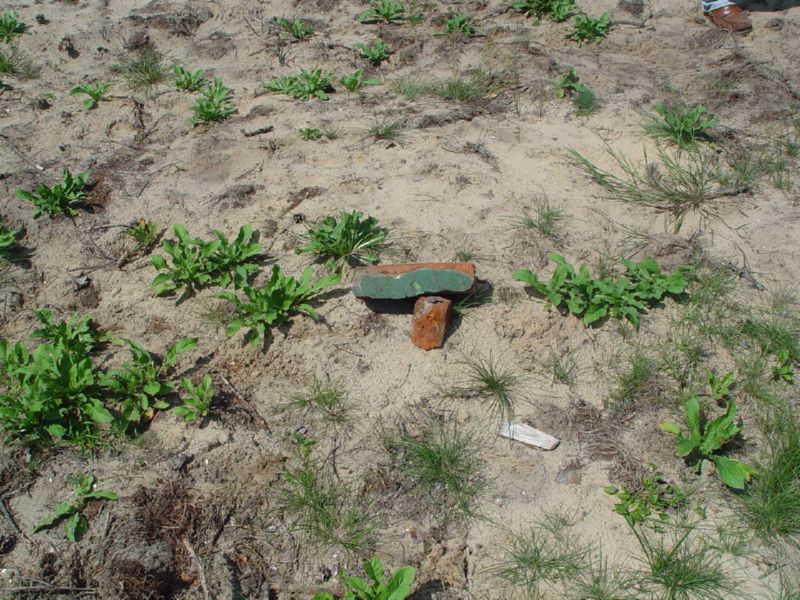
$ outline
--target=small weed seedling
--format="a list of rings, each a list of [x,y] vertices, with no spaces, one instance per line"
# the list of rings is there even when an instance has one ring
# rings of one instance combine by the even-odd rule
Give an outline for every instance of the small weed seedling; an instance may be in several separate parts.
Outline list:
[[[290,19],[283,17],[276,17],[275,22],[283,31],[283,36],[285,37],[289,36],[297,40],[302,40],[312,36],[314,32],[313,28],[301,19],[298,18]]]
[[[387,60],[391,53],[391,47],[382,40],[381,39],[377,39],[368,46],[361,43],[355,43],[353,47],[357,49],[361,52],[361,56],[365,58],[374,65],[378,65],[383,61]]]
[[[160,271],[167,271],[156,276],[151,284],[155,295],[171,294],[183,289],[184,297],[212,284],[226,287],[232,283],[237,288],[246,284],[251,276],[259,267],[253,259],[261,252],[261,246],[252,241],[253,234],[251,225],[243,226],[232,243],[221,232],[215,231],[216,239],[208,242],[191,238],[185,227],[179,224],[172,227],[176,241],[166,240],[161,248],[171,257],[171,266],[163,256],[151,256],[150,264]]]
[[[402,22],[407,19],[405,2],[397,0],[371,0],[369,9],[360,15],[359,20],[363,23],[379,23],[383,22],[396,24]]]
[[[581,46],[584,42],[591,43],[600,43],[605,39],[610,31],[611,25],[609,14],[605,13],[597,19],[584,14],[580,14],[576,15],[573,21],[573,28],[566,36],[566,38],[576,42]]]
[[[88,520],[81,514],[89,500],[107,500],[114,501],[118,500],[118,494],[108,490],[94,490],[95,480],[93,475],[89,474],[84,476],[72,478],[74,501],[59,504],[51,515],[43,519],[35,526],[34,533],[50,528],[63,519],[66,519],[65,526],[66,538],[73,542],[79,541],[87,530],[89,525]]]
[[[792,384],[794,381],[793,362],[791,358],[789,350],[784,348],[779,350],[776,357],[777,363],[772,369],[772,375],[774,379],[783,381],[786,383]],[[2,250],[0,250],[0,257],[2,254]]]
[[[135,91],[143,91],[148,95],[154,87],[167,79],[169,73],[168,68],[164,64],[164,56],[152,44],[147,44],[138,50],[123,56],[119,64],[112,66],[111,71],[121,75],[130,90]]]
[[[560,98],[571,97],[579,115],[584,116],[591,114],[597,110],[597,99],[593,90],[581,82],[574,68],[570,68],[560,78],[554,90],[555,95]]]
[[[649,116],[648,120],[644,125],[645,131],[651,136],[667,139],[682,148],[694,146],[699,139],[708,139],[708,131],[712,129],[718,125],[718,119],[702,105],[689,106],[681,102],[675,102],[669,103],[659,102],[656,107],[656,114]]]
[[[37,218],[45,213],[51,216],[58,214],[65,214],[69,216],[75,216],[78,212],[73,208],[85,200],[89,176],[89,172],[84,172],[74,177],[65,166],[61,183],[51,187],[41,184],[32,192],[21,190],[15,192],[16,197],[35,206],[33,217]]]
[[[578,86],[580,81],[579,76],[574,68],[570,68],[562,74],[554,89],[555,96],[559,98],[564,98],[569,96],[578,90]]]
[[[210,83],[204,76],[204,69],[199,69],[193,72],[179,65],[175,65],[173,69],[175,76],[175,88],[181,91],[195,92],[205,87]]]
[[[194,114],[190,121],[195,124],[202,123],[209,123],[225,121],[237,111],[236,106],[230,101],[232,97],[232,90],[224,86],[221,78],[215,78],[212,83],[206,86],[201,92],[201,96],[195,99],[195,103],[190,109]]]
[[[728,387],[732,384],[733,374],[728,374],[721,380],[716,379],[712,372],[707,372],[712,399],[717,402],[727,398],[727,408],[725,413],[710,422],[706,421],[699,398],[695,396],[687,400],[685,408],[685,421],[689,432],[685,436],[677,424],[670,422],[662,422],[661,429],[676,436],[676,451],[679,456],[686,458],[695,469],[699,469],[703,460],[709,460],[715,463],[721,481],[733,489],[743,489],[754,473],[754,468],[744,463],[715,453],[731,441],[740,433],[741,429],[736,422],[736,406],[734,400],[728,397]]]
[[[10,44],[14,39],[22,34],[25,30],[25,25],[19,21],[19,13],[9,12],[4,13],[0,14],[0,39],[3,43]]]
[[[194,385],[191,380],[184,378],[181,379],[181,386],[184,392],[182,399],[183,404],[174,408],[173,412],[189,423],[201,420],[207,416],[213,401],[214,393],[211,376],[206,373],[198,385]]]
[[[244,300],[231,292],[220,292],[218,297],[230,302],[236,307],[236,316],[226,330],[228,335],[235,335],[241,328],[249,328],[245,338],[252,346],[267,340],[267,330],[273,326],[288,322],[293,314],[304,314],[318,321],[318,315],[310,303],[325,289],[339,283],[341,277],[337,274],[328,275],[312,282],[313,271],[310,266],[304,271],[299,280],[283,273],[278,265],[274,265],[272,275],[267,283],[262,287],[254,288],[247,285],[243,287]]]
[[[471,23],[472,17],[466,14],[460,13],[452,13],[448,14],[448,18],[445,23],[445,34],[460,34],[469,37],[476,35],[478,32],[476,27]]]
[[[108,99],[107,93],[112,84],[96,82],[98,83],[80,85],[75,87],[70,90],[71,95],[83,94],[89,96],[82,102],[85,109],[90,110],[96,107],[99,102]]]
[[[141,219],[126,228],[125,234],[132,238],[136,245],[133,251],[136,254],[148,254],[158,241],[160,234],[160,227],[155,223]]]
[[[22,230],[14,230],[7,228],[0,218],[0,260],[11,260],[17,247],[17,239]]]
[[[309,225],[306,235],[307,241],[305,245],[295,251],[299,254],[311,253],[324,260],[328,260],[330,271],[340,271],[345,265],[372,264],[378,262],[380,253],[385,247],[387,230],[378,226],[378,220],[373,217],[365,216],[359,211],[340,213],[339,217],[329,216],[324,217],[317,222]]]
[[[346,576],[343,572],[339,575],[345,590],[343,600],[405,600],[410,594],[417,570],[410,566],[401,567],[387,581],[385,577],[383,567],[379,558],[373,558],[365,563],[364,570],[369,579],[353,576]],[[327,593],[321,593],[314,596],[311,600],[334,600],[333,594]]]
[[[638,327],[639,314],[646,311],[649,305],[660,302],[666,295],[677,296],[683,294],[688,286],[687,276],[690,269],[686,267],[679,269],[667,276],[663,275],[654,259],[646,259],[638,263],[624,259],[620,261],[627,269],[625,275],[618,278],[608,277],[593,279],[584,264],[577,270],[559,254],[549,254],[547,258],[558,265],[549,283],[541,282],[535,274],[528,270],[520,269],[513,272],[514,279],[527,283],[538,293],[546,298],[548,306],[565,308],[571,313],[582,318],[585,325],[607,318],[625,318]]]
[[[360,69],[351,74],[345,75],[340,78],[340,82],[345,89],[350,93],[359,92],[364,85],[379,85],[383,82],[377,79],[364,79],[362,70]]]
[[[575,0],[520,0],[512,4],[512,8],[525,14],[530,16],[537,21],[544,17],[546,17],[555,22],[563,22],[569,19],[577,9]]]
[[[198,339],[188,337],[180,340],[168,348],[164,360],[157,365],[152,354],[131,340],[122,339],[114,340],[116,344],[126,346],[133,358],[120,367],[101,374],[98,382],[113,395],[120,418],[114,422],[114,426],[121,434],[129,431],[131,427],[149,422],[154,417],[156,410],[166,410],[169,406],[167,398],[175,393],[175,384],[169,380],[179,355],[196,347]]]
[[[316,141],[320,140],[324,136],[321,130],[317,128],[300,128],[299,132],[301,139],[305,141]]]
[[[632,491],[625,487],[608,486],[604,488],[605,492],[616,497],[618,501],[614,508],[614,512],[624,517],[629,526],[633,526],[646,522],[654,513],[662,523],[671,519],[669,511],[684,508],[688,502],[687,495],[677,486],[667,483],[654,465],[650,464],[651,474],[643,478],[639,489]]]
[[[328,93],[334,91],[332,84],[335,75],[331,73],[325,73],[322,69],[306,70],[302,68],[298,74],[281,76],[263,84],[265,88],[274,93],[289,95],[296,99],[307,100],[313,97],[325,101],[329,99]]]

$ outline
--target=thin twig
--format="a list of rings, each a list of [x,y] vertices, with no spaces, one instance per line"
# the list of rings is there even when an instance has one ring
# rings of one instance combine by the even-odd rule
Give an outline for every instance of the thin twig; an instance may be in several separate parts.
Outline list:
[[[252,137],[273,131],[275,129],[271,124],[266,126],[260,127],[252,130],[248,130],[242,129],[240,130],[242,134],[246,137]]]
[[[26,155],[4,134],[0,134],[0,138],[2,138],[6,143],[20,158],[34,167],[39,171],[42,172],[44,171],[44,167],[38,164],[32,160]]]
[[[18,535],[24,535],[22,531],[17,524],[7,506],[5,498],[0,501],[0,508],[8,522]]]
[[[185,538],[181,541],[195,563],[200,579],[200,581],[205,600],[210,600],[211,598],[204,570],[202,563],[194,550],[188,540]]]
[[[249,401],[242,396],[237,389],[222,373],[217,372],[219,377],[228,387],[232,392],[237,400],[247,406],[262,422],[267,432],[271,433],[271,430],[266,420]]]

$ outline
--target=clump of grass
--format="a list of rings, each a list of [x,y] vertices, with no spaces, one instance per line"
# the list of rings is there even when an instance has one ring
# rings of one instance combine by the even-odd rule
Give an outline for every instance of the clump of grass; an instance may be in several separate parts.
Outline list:
[[[576,581],[589,570],[589,558],[590,548],[577,542],[565,533],[567,523],[560,517],[547,517],[534,524],[527,533],[515,535],[507,559],[494,567],[493,571],[495,575],[513,586],[524,588],[530,597],[538,598],[543,584],[564,584]]]
[[[483,462],[479,455],[479,446],[473,432],[463,430],[454,422],[448,422],[434,415],[428,415],[419,434],[413,435],[404,429],[383,433],[383,445],[392,457],[404,481],[418,489],[426,502],[425,513],[435,506],[445,509],[445,518],[449,520],[451,511],[456,511],[460,518],[478,517],[477,503],[487,484],[482,473]]]
[[[163,54],[156,49],[152,44],[147,44],[133,53],[121,56],[120,63],[112,66],[112,72],[121,76],[125,81],[130,90],[135,92],[142,91],[149,94],[156,85],[163,82],[169,77],[170,69],[165,63]]]
[[[396,141],[400,139],[401,135],[401,131],[402,121],[398,119],[393,119],[387,116],[375,116],[368,126],[367,133],[377,141]]]
[[[568,385],[571,389],[577,382],[577,377],[579,369],[578,363],[572,354],[568,354],[561,356],[551,349],[547,359],[543,360],[537,365],[538,371],[545,375],[555,384]]]
[[[335,383],[324,382],[314,376],[308,386],[303,390],[292,395],[286,407],[300,410],[304,413],[318,415],[333,427],[340,427],[349,423],[352,418],[352,405],[348,400],[343,389]]]
[[[687,214],[695,212],[706,218],[713,214],[713,201],[725,196],[732,196],[747,190],[731,183],[729,178],[723,177],[723,168],[718,157],[710,151],[700,150],[673,155],[661,146],[657,146],[657,160],[650,162],[645,151],[643,169],[637,166],[627,158],[606,145],[607,152],[623,175],[617,175],[601,168],[574,150],[569,150],[569,158],[573,165],[580,169],[605,190],[608,198],[631,205],[650,208],[665,213],[672,224],[672,232],[677,235]]]
[[[728,598],[736,597],[737,582],[731,571],[722,564],[720,553],[695,535],[695,528],[690,525],[685,525],[666,535],[645,533],[644,529],[632,528],[644,553],[647,570],[642,571],[637,578],[637,589],[651,597],[666,598],[678,600],[724,600]]]
[[[450,397],[466,396],[486,401],[491,412],[498,416],[501,421],[509,421],[513,419],[515,412],[515,406],[520,399],[523,385],[523,377],[509,367],[504,365],[491,354],[485,355],[476,352],[470,356],[466,357],[461,363],[464,379],[446,391],[446,395]]]
[[[453,303],[453,309],[456,314],[463,317],[472,311],[478,308],[492,303],[493,299],[493,292],[492,287],[488,284],[477,286],[475,290],[462,297]]]
[[[379,226],[376,218],[362,214],[360,211],[343,212],[337,216],[328,216],[308,225],[305,237],[307,243],[295,251],[299,254],[310,253],[327,262],[329,270],[340,271],[345,265],[372,264],[379,262],[380,253],[386,248],[387,229]]]
[[[438,96],[446,100],[454,100],[460,102],[467,102],[482,99],[486,97],[490,90],[491,75],[483,71],[479,70],[466,75],[456,75],[446,80],[435,85],[432,91]]]
[[[787,539],[800,534],[800,427],[795,416],[788,410],[776,411],[776,418],[766,439],[768,447],[766,458],[757,465],[757,474],[741,499],[745,518],[756,533],[766,541],[781,538]]]
[[[295,440],[298,446],[298,455],[290,466],[285,468],[283,474],[285,485],[279,494],[278,505],[278,515],[287,520],[290,528],[304,533],[310,542],[323,547],[342,551],[351,556],[364,556],[374,548],[374,534],[373,513],[345,482],[336,479],[312,454],[315,442],[295,433]]]
[[[12,45],[6,48],[0,48],[0,75],[7,75],[22,80],[36,79],[39,76],[41,69],[26,55],[18,49],[16,45]]]
[[[523,210],[521,216],[513,219],[514,224],[518,227],[538,232],[542,236],[558,244],[563,243],[566,236],[561,227],[568,219],[566,212],[562,207],[552,204],[546,194],[534,197],[532,210]]]
[[[629,414],[638,407],[656,406],[662,402],[665,384],[658,368],[658,360],[640,350],[631,355],[623,366],[615,374],[614,388],[610,396],[610,408],[617,414]]]
[[[434,84],[430,81],[423,78],[418,75],[414,74],[399,79],[394,82],[392,86],[395,92],[410,101],[416,101],[423,97],[431,94],[435,88]]]

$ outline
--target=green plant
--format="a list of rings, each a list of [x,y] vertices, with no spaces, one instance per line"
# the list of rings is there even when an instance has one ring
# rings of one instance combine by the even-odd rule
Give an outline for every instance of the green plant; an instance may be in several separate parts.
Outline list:
[[[221,78],[214,78],[213,82],[209,84],[201,91],[201,95],[195,99],[195,103],[190,109],[194,114],[191,119],[191,123],[205,123],[220,122],[228,119],[237,109],[235,105],[230,101],[232,97],[232,90],[224,86]]]
[[[360,22],[365,23],[377,23],[381,22],[392,23],[399,23],[407,19],[405,2],[397,0],[371,0],[369,9],[361,14],[359,18]]]
[[[488,400],[491,411],[497,415],[501,421],[510,421],[514,418],[515,406],[520,397],[523,380],[520,376],[510,368],[502,365],[492,354],[485,355],[475,353],[460,362],[464,376],[463,381],[457,383],[447,391],[447,396],[465,396]]]
[[[186,378],[182,378],[180,383],[184,391],[182,399],[183,404],[174,408],[172,411],[187,422],[192,422],[206,417],[212,404],[214,395],[213,385],[211,375],[205,374],[198,385],[194,385],[190,379]]]
[[[31,61],[29,57],[19,50],[16,44],[12,44],[6,49],[0,48],[0,75],[7,75],[21,79],[35,79],[40,73],[41,69]]]
[[[323,135],[321,130],[317,128],[300,128],[299,131],[301,139],[305,141],[316,141],[322,138]]]
[[[353,46],[361,52],[361,56],[365,58],[374,65],[378,65],[379,63],[388,59],[391,53],[391,46],[387,44],[381,39],[376,39],[368,46],[361,43],[355,43]]]
[[[16,197],[31,204],[36,208],[32,217],[37,218],[45,213],[51,216],[58,214],[65,214],[69,216],[75,216],[78,212],[72,207],[81,204],[86,197],[86,189],[88,184],[89,172],[83,172],[74,177],[66,166],[63,172],[62,182],[51,187],[41,184],[32,192],[21,190],[15,192]]]
[[[34,529],[34,533],[50,528],[63,519],[66,519],[65,526],[66,538],[73,542],[77,542],[87,530],[89,525],[88,520],[83,516],[82,512],[89,500],[107,500],[114,501],[118,500],[118,494],[108,490],[95,490],[95,477],[90,474],[72,478],[74,501],[59,504],[53,513],[39,522]]]
[[[283,273],[278,265],[274,265],[270,279],[263,287],[254,288],[247,285],[243,286],[244,300],[229,292],[221,292],[216,296],[234,304],[237,314],[226,330],[228,335],[234,335],[245,326],[248,330],[245,339],[253,345],[266,340],[267,330],[273,326],[288,322],[293,314],[304,314],[317,321],[318,316],[310,303],[323,290],[340,282],[340,277],[337,273],[312,281],[313,271],[310,266],[304,271],[299,280]]]
[[[158,224],[141,219],[130,225],[125,229],[125,234],[132,238],[136,244],[134,251],[135,254],[144,254],[150,252],[157,242],[161,233]]]
[[[151,284],[155,295],[171,294],[183,289],[185,298],[198,290],[213,284],[225,287],[233,283],[235,288],[245,286],[251,276],[259,267],[252,259],[261,252],[261,245],[252,242],[253,231],[250,225],[241,226],[236,239],[230,243],[220,231],[215,231],[216,239],[208,242],[191,237],[183,225],[177,224],[173,228],[176,241],[166,240],[161,246],[171,259],[171,266],[164,257],[156,255],[150,258],[150,264],[160,271],[167,271],[156,275]]]
[[[772,375],[774,379],[778,379],[790,384],[794,382],[793,363],[788,349],[783,348],[778,351],[776,358],[778,363],[772,367]]]
[[[531,597],[538,598],[543,583],[565,583],[574,580],[585,572],[588,566],[588,556],[590,548],[577,542],[563,532],[567,524],[560,517],[546,519],[534,524],[526,534],[514,535],[507,559],[492,568],[495,575],[512,585],[524,588]]]
[[[364,570],[369,580],[354,576],[342,576],[341,580],[345,590],[343,600],[405,600],[410,594],[416,572],[416,568],[410,566],[400,567],[387,581],[380,558],[373,558],[365,563]]]
[[[569,19],[577,9],[575,0],[523,0],[512,3],[512,8],[530,16],[537,21],[545,16],[556,22],[563,22]]]
[[[339,271],[346,265],[371,264],[378,262],[380,253],[385,247],[388,230],[378,226],[378,220],[373,217],[365,216],[359,211],[341,212],[338,217],[327,216],[308,226],[306,236],[307,244],[295,250],[297,254],[310,253],[328,261],[329,269]]]
[[[193,72],[179,65],[175,65],[173,69],[175,76],[175,87],[179,90],[184,91],[195,92],[205,87],[210,83],[204,76],[204,69],[199,69]]]
[[[99,102],[108,99],[107,92],[111,86],[111,84],[98,82],[91,84],[85,84],[75,87],[70,90],[70,95],[84,94],[90,96],[83,101],[84,108],[88,110],[95,108]]]
[[[640,350],[633,353],[619,369],[615,376],[614,388],[610,395],[611,409],[618,414],[627,414],[634,411],[638,407],[647,407],[659,404],[663,399],[665,383],[660,371],[658,361],[650,355]]]
[[[0,220],[0,260],[10,260],[13,256],[18,247],[18,238],[22,230],[15,230],[9,229],[3,222],[1,217]]]
[[[578,363],[573,355],[569,353],[562,357],[558,353],[551,349],[546,360],[542,360],[537,366],[537,370],[548,377],[552,383],[557,384],[566,385],[572,388],[577,382],[577,378],[579,367]]]
[[[605,492],[616,497],[618,501],[614,506],[614,512],[624,517],[629,526],[633,526],[646,522],[654,513],[661,522],[670,520],[669,511],[685,507],[688,502],[687,495],[678,486],[667,483],[655,465],[650,464],[650,475],[644,476],[639,486],[632,491],[626,487],[608,486],[604,488]]]
[[[32,352],[21,342],[11,343],[0,339],[0,426],[9,439],[17,439],[32,447],[51,444],[60,441],[77,444],[83,448],[90,448],[97,443],[100,432],[98,425],[112,422],[113,416],[103,404],[103,394],[99,385],[90,353],[97,340],[91,328],[91,318],[74,316],[68,321],[54,322],[49,310],[42,310],[34,312],[44,327],[34,332],[34,338],[43,340]]]
[[[198,339],[187,337],[179,340],[168,348],[164,360],[157,364],[152,354],[131,340],[123,339],[114,340],[118,345],[125,346],[131,353],[131,360],[121,366],[102,373],[99,378],[99,384],[111,392],[119,418],[114,421],[113,426],[121,433],[126,433],[131,427],[151,421],[157,411],[169,408],[167,398],[175,393],[175,385],[169,379],[173,372],[179,355],[196,347]]]
[[[676,451],[679,456],[686,458],[695,469],[699,469],[703,460],[711,460],[715,465],[720,478],[726,485],[735,489],[743,489],[754,473],[754,468],[737,460],[715,453],[729,443],[740,433],[741,429],[736,422],[736,406],[734,400],[728,397],[728,388],[732,383],[734,377],[730,372],[719,381],[709,369],[707,375],[711,392],[711,398],[717,402],[728,398],[726,413],[709,422],[706,420],[698,397],[694,396],[685,403],[685,420],[689,434],[684,435],[677,424],[665,421],[661,425],[662,430],[676,436]]]
[[[606,145],[608,153],[623,173],[622,177],[604,170],[573,150],[569,151],[570,160],[606,191],[609,198],[621,202],[651,208],[666,213],[673,224],[672,232],[678,234],[687,214],[697,210],[703,217],[711,214],[708,205],[717,198],[735,195],[749,188],[739,187],[737,182],[721,177],[721,169],[718,157],[714,154],[700,150],[670,155],[660,144],[657,148],[658,161],[649,162],[646,151],[644,156],[645,166],[641,169]]]
[[[433,507],[440,507],[445,510],[444,518],[449,520],[454,509],[460,518],[472,518],[478,516],[477,509],[478,500],[486,487],[486,481],[482,473],[484,463],[480,457],[478,444],[473,432],[460,428],[456,422],[447,422],[435,415],[427,415],[421,425],[418,433],[414,434],[401,427],[382,435],[383,445],[393,460],[405,483],[422,493],[423,513],[428,514]]]
[[[0,39],[3,43],[10,44],[14,39],[22,34],[25,30],[25,25],[19,21],[19,14],[14,12],[5,12],[0,15]]]
[[[546,299],[548,306],[559,308],[563,307],[576,316],[582,317],[584,324],[588,325],[608,317],[615,318],[626,318],[638,327],[639,314],[646,311],[649,305],[660,302],[667,295],[677,296],[684,293],[688,285],[687,276],[691,269],[683,267],[666,276],[662,274],[656,262],[650,258],[637,263],[625,259],[619,260],[627,268],[624,276],[617,278],[608,276],[598,280],[591,277],[585,264],[577,270],[559,254],[548,254],[548,259],[556,263],[557,267],[548,283],[541,282],[535,273],[525,269],[516,269],[513,274],[514,279],[525,282]]]
[[[671,141],[681,148],[694,146],[698,140],[708,138],[708,130],[712,129],[718,125],[716,117],[700,104],[691,107],[681,102],[659,102],[656,106],[656,114],[649,116],[648,120],[644,125],[645,130],[649,135],[666,139]]]
[[[445,30],[446,34],[458,33],[467,36],[473,36],[478,33],[477,28],[471,23],[472,17],[463,13],[456,13],[451,11],[445,23]]]
[[[560,227],[568,218],[564,209],[551,203],[548,196],[543,195],[533,197],[533,213],[524,210],[521,216],[513,219],[513,223],[521,228],[536,231],[542,236],[558,244],[562,243],[565,237]]]
[[[606,38],[610,31],[611,23],[609,15],[605,13],[597,19],[584,14],[580,14],[576,15],[573,21],[573,29],[564,37],[577,42],[580,47],[584,42],[593,43],[599,43]]]
[[[313,97],[323,100],[329,100],[328,93],[333,92],[332,82],[335,76],[332,72],[327,74],[320,68],[309,71],[302,68],[298,74],[278,77],[262,85],[271,92],[289,95],[296,99],[307,100]]]
[[[297,40],[301,40],[313,35],[314,29],[300,18],[289,19],[284,17],[276,17],[275,22],[285,33]]]
[[[361,90],[364,85],[379,85],[383,82],[377,79],[364,79],[362,70],[360,69],[353,73],[345,75],[340,78],[340,82],[345,89],[350,93],[353,93]]]
[[[571,67],[561,75],[554,89],[554,94],[559,98],[564,98],[571,95],[578,90],[580,84],[580,80],[575,69]]]
[[[279,493],[277,513],[290,521],[289,527],[302,532],[313,542],[323,546],[342,550],[349,555],[362,555],[374,548],[374,516],[363,500],[356,497],[349,486],[340,480],[335,480],[312,455],[315,442],[296,432],[293,436],[298,448],[297,457],[283,471],[285,486]]]
[[[149,94],[154,86],[166,80],[168,76],[168,69],[164,64],[164,56],[153,45],[148,43],[136,51],[122,56],[119,63],[111,67],[112,72],[121,75],[130,90],[135,91],[142,90]]]
[[[587,116],[597,111],[598,107],[598,102],[595,92],[589,87],[579,83],[575,92],[572,96],[573,103],[576,108],[576,113],[580,116]]]
[[[352,406],[348,401],[343,390],[337,384],[325,383],[313,376],[312,381],[304,391],[293,394],[287,404],[287,408],[295,408],[307,413],[317,413],[324,418],[326,422],[336,427],[347,425],[352,420]]]
[[[401,135],[401,131],[402,121],[386,116],[375,116],[367,128],[367,133],[376,140],[380,140],[393,141],[399,139]]]

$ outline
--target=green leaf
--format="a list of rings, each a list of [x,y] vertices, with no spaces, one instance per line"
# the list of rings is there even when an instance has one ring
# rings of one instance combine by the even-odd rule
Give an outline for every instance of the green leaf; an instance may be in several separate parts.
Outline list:
[[[685,408],[685,418],[690,435],[694,438],[701,438],[701,409],[699,399],[696,397],[692,397],[687,402]]]
[[[755,472],[750,466],[730,458],[715,455],[712,459],[716,466],[719,475],[722,482],[734,489],[744,489],[746,480],[747,482]]]
[[[62,518],[76,512],[75,507],[69,503],[60,503],[56,508],[54,512],[40,521],[35,527],[33,532],[36,533],[42,530],[50,527]]]
[[[409,594],[416,574],[416,569],[410,566],[406,566],[400,568],[394,573],[387,586],[386,593],[387,591],[386,600],[405,600]]]
[[[381,562],[379,558],[372,558],[366,562],[364,566],[365,572],[376,584],[381,585],[384,583],[384,574]]]
[[[117,494],[111,491],[107,490],[96,490],[98,491],[91,492],[83,496],[84,499],[102,499],[114,501],[118,500],[119,498]]]
[[[676,452],[679,456],[683,457],[687,456],[698,447],[697,441],[691,438],[687,438],[679,437],[676,446]]]
[[[73,542],[77,542],[81,538],[88,528],[88,522],[80,513],[76,511],[68,519],[65,525],[66,533],[68,539]]]
[[[186,337],[179,340],[168,349],[166,354],[165,363],[168,365],[172,365],[176,360],[179,355],[193,349],[197,346],[198,339],[193,337]]]
[[[91,420],[97,423],[108,423],[113,421],[113,415],[104,407],[98,402],[89,405],[85,411]]]

